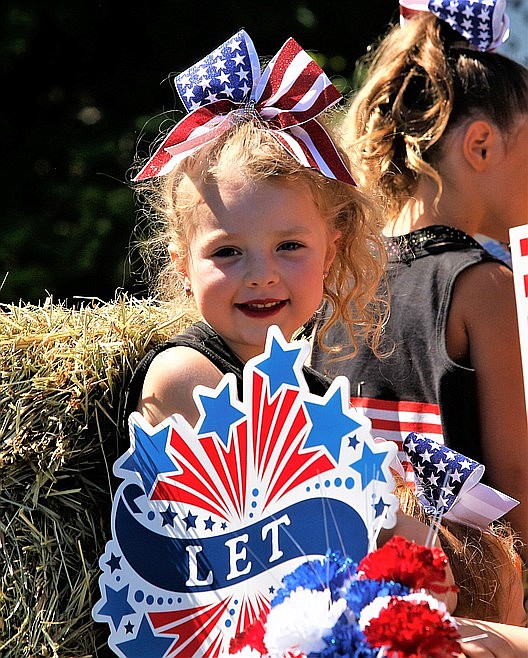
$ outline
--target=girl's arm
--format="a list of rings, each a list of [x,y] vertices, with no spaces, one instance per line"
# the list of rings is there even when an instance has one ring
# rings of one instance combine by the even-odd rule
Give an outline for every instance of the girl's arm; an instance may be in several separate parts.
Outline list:
[[[525,544],[528,540],[528,500],[526,489],[528,478],[528,435],[521,359],[512,272],[506,267],[497,263],[483,263],[468,269],[458,277],[449,316],[447,347],[451,358],[461,363],[466,356],[476,371],[481,425],[482,446],[487,478],[490,485],[522,502],[507,517]]]
[[[465,619],[456,619],[458,627],[463,638],[467,638],[487,634],[483,638],[461,643],[463,651],[461,655],[470,658],[528,658],[528,629],[509,625]]]

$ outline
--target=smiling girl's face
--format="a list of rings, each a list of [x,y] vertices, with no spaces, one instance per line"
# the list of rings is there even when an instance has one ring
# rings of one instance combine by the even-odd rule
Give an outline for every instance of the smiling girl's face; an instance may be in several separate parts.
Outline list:
[[[308,185],[301,183],[263,181],[255,182],[238,179],[229,179],[215,183],[209,183],[202,188],[198,222],[193,228],[187,257],[184,263],[179,262],[174,246],[169,248],[171,256],[190,287],[201,315],[221,336],[243,362],[263,352],[268,327],[277,324],[287,339],[312,316],[322,302],[323,280],[335,256],[339,231],[329,230],[314,201]]]

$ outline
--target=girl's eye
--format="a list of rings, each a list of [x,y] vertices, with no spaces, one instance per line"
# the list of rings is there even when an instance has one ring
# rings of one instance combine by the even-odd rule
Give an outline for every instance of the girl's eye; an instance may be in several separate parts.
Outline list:
[[[235,256],[240,254],[239,250],[233,247],[223,247],[216,250],[212,255],[214,257],[223,258],[227,258]]]
[[[297,250],[303,247],[303,246],[304,245],[299,242],[293,241],[288,241],[279,245],[278,249],[280,250],[293,251]]]

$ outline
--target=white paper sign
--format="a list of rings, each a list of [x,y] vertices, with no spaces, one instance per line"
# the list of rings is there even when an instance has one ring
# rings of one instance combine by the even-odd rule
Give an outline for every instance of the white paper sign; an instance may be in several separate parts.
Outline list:
[[[516,301],[520,341],[524,378],[525,396],[527,411],[528,414],[528,224],[524,224],[510,229],[510,237]]]

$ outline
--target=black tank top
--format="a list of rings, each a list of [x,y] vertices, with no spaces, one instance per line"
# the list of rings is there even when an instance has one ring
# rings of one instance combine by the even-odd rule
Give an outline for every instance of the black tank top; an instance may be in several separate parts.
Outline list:
[[[451,227],[431,226],[400,237],[386,239],[389,258],[387,277],[391,303],[391,314],[386,326],[381,351],[390,355],[378,359],[364,343],[353,358],[331,363],[325,353],[314,349],[311,365],[331,376],[346,375],[350,381],[353,405],[362,409],[372,420],[374,434],[399,442],[411,431],[417,431],[446,444],[461,453],[482,462],[482,456],[475,372],[471,364],[457,364],[448,357],[446,346],[446,330],[449,309],[456,279],[466,269],[481,262],[498,261],[470,236]],[[326,343],[345,341],[343,330],[336,328],[326,337]]]
[[[120,421],[121,431],[128,432],[127,427],[128,417],[136,408],[147,372],[153,360],[158,354],[171,347],[182,346],[188,347],[196,350],[207,357],[219,370],[222,374],[233,373],[237,379],[238,398],[242,401],[244,363],[233,353],[217,332],[204,322],[197,322],[180,334],[156,346],[146,354],[135,370],[126,390]],[[324,395],[331,382],[329,379],[307,366],[303,366],[303,373],[310,391],[317,395]]]

